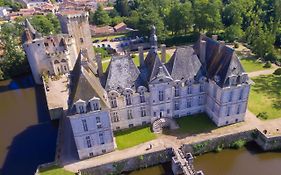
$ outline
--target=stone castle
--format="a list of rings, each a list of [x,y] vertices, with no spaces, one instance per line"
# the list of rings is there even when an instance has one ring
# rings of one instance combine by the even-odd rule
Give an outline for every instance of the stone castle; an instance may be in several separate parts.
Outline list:
[[[64,113],[70,121],[77,150],[80,159],[96,156],[114,150],[113,131],[153,123],[163,118],[172,119],[205,112],[218,127],[244,121],[250,87],[249,79],[233,49],[226,46],[224,42],[201,35],[197,42],[192,46],[186,46],[177,48],[170,60],[166,63],[166,47],[161,44],[161,57],[158,53],[156,30],[153,26],[150,38],[151,47],[145,59],[143,49],[139,47],[139,58],[140,66],[136,66],[130,54],[113,56],[107,69],[103,71],[101,56],[94,53],[92,47],[87,18],[87,14],[68,13],[59,15],[63,34],[43,38],[26,20],[25,42],[23,45],[29,61],[35,81],[41,83],[41,76],[45,71],[50,75],[65,73],[69,74],[70,90],[68,101],[68,110]]]

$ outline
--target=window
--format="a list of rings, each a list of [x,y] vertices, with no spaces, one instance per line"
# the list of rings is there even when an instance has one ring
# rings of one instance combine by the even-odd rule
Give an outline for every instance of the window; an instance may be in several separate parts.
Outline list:
[[[243,87],[240,91],[239,100],[242,100],[243,96]]]
[[[84,106],[79,106],[79,111],[80,113],[84,113],[85,111],[84,110]]]
[[[88,148],[92,147],[90,136],[86,136],[86,143]]]
[[[116,108],[117,106],[117,102],[116,97],[111,97],[110,100],[111,108]]]
[[[65,66],[64,65],[64,70],[67,71],[67,67]]]
[[[201,83],[200,86],[200,92],[204,92],[204,83]]]
[[[156,117],[156,112],[155,113],[154,111],[153,116]]]
[[[83,127],[84,131],[88,131],[87,123],[85,119],[83,119],[82,122]]]
[[[121,121],[120,120],[117,112],[113,112],[112,119],[112,121],[113,123]]]
[[[129,128],[131,128],[135,126],[133,124],[129,124]]]
[[[191,99],[187,99],[187,108],[191,108],[192,106],[192,104]]]
[[[133,119],[132,112],[132,110],[128,110],[127,112],[127,116],[129,120],[132,119]]]
[[[96,110],[94,111],[99,110],[99,106],[98,102],[94,102],[92,103],[93,105],[93,109]]]
[[[93,152],[90,152],[89,155],[89,157],[93,157],[94,156]]]
[[[131,94],[127,94],[125,95],[126,103],[127,106],[132,105]]]
[[[171,113],[170,112],[170,109],[167,109],[167,114]]]
[[[226,110],[227,114],[225,115],[230,116],[231,109],[230,105],[228,108],[227,106],[227,112]]]
[[[146,125],[147,123],[148,122],[144,121],[143,120],[142,125]]]
[[[232,100],[233,95],[233,91],[230,91],[229,98],[229,102],[233,101]]]
[[[144,92],[140,92],[140,103],[145,103],[145,97]]]
[[[240,110],[241,106],[240,103],[237,108],[236,114],[240,114]]]
[[[97,125],[99,123],[101,123],[101,121],[100,117],[96,117],[96,121]]]
[[[102,128],[101,120],[100,117],[96,117],[96,121],[97,127],[98,129]]]
[[[164,92],[165,91],[161,90],[159,92],[159,101],[163,101],[164,99]]]
[[[192,94],[192,86],[190,85],[188,85],[187,90],[187,94]]]
[[[199,106],[203,105],[203,98],[204,97],[200,96],[198,98],[198,104]]]
[[[145,117],[146,115],[146,108],[145,107],[141,107],[141,117]]]
[[[99,133],[100,144],[105,144],[104,138],[104,134],[103,133]]]
[[[80,42],[83,43],[84,42],[82,37],[81,39],[80,37]]]
[[[179,86],[175,86],[175,97],[179,97],[180,95],[180,90]]]
[[[178,100],[176,102],[175,100],[174,106],[175,104],[174,108],[175,106],[175,110],[179,110],[180,108],[180,104]]]

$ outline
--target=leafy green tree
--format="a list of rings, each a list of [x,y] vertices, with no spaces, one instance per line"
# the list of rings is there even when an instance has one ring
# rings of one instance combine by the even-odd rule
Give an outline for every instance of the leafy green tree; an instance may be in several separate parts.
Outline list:
[[[230,42],[232,42],[236,40],[240,40],[238,39],[242,38],[243,34],[243,30],[242,30],[240,25],[232,25],[228,27],[225,30],[225,31],[224,35],[226,40]]]
[[[54,33],[60,33],[61,32],[61,28],[60,23],[57,17],[58,16],[53,15],[55,14],[49,13],[46,15],[47,18],[52,24],[54,28]]]
[[[222,28],[221,17],[222,4],[221,0],[197,0],[195,1],[194,2],[194,12],[195,20],[194,18],[195,27],[198,31],[202,31],[205,32],[206,30],[210,32],[214,32],[219,30]]]
[[[267,55],[268,53],[272,52],[273,48],[273,45],[275,41],[275,37],[272,33],[272,32],[266,29],[262,30],[260,30],[259,33],[254,40],[252,44],[253,48],[253,50],[258,56],[263,57]]]
[[[55,30],[55,28],[51,21],[45,16],[43,15],[35,15],[37,16],[33,16],[30,21],[32,25],[33,25],[36,30],[44,35],[47,35],[56,33]]]
[[[130,8],[129,7],[128,0],[116,0],[115,9],[119,12],[121,16],[129,16],[129,12]]]
[[[103,6],[99,4],[97,9],[94,14],[92,14],[90,18],[90,22],[96,25],[109,25],[111,21],[111,20],[107,12],[103,10]]]
[[[134,9],[131,13],[130,17],[129,17],[125,19],[125,23],[130,27],[136,29],[138,28],[140,18],[139,13],[135,10]]]

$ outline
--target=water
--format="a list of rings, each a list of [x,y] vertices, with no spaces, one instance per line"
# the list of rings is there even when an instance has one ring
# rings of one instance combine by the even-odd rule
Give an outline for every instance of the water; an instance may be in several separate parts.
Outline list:
[[[198,170],[203,170],[206,175],[281,175],[281,152],[263,152],[259,149],[257,145],[252,143],[246,147],[248,148],[244,148],[237,150],[224,150],[219,153],[209,153],[199,156],[195,160],[195,168]]]
[[[50,121],[47,108],[44,94],[42,86],[35,86],[30,75],[13,81],[9,80],[0,82],[0,175],[16,175],[21,174],[25,175],[34,174],[37,166],[42,163],[50,162],[54,160],[57,131],[57,124]]]
[[[161,165],[151,167],[136,171],[129,173],[129,175],[173,175],[171,168],[171,162],[166,163]]]

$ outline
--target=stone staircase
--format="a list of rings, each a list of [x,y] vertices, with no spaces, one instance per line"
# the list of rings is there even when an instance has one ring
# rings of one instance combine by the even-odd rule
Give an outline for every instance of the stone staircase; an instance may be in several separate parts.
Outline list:
[[[173,129],[178,129],[179,127],[176,122],[175,120],[168,118],[160,118],[156,120],[155,120],[152,125],[152,129],[154,133],[162,133],[163,129],[163,128],[168,127],[170,128],[168,129],[175,130]]]

